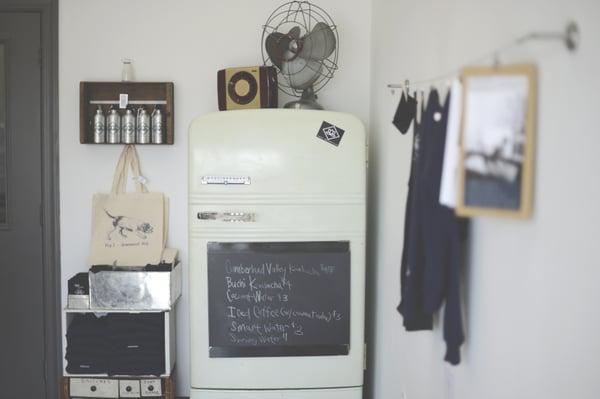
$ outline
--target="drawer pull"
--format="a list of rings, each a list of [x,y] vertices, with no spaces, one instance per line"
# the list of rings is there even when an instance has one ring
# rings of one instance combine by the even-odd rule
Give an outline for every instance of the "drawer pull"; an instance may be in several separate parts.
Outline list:
[[[91,385],[93,386],[90,386],[90,389],[93,393],[94,392],[98,389],[97,388],[95,385]]]

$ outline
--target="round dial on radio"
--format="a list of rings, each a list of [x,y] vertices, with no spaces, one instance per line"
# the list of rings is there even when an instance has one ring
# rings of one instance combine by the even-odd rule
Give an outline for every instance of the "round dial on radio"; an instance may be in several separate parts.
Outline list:
[[[238,95],[243,96],[247,95],[250,90],[250,84],[245,80],[239,80],[235,85],[235,91]]]
[[[232,100],[238,104],[247,104],[253,100],[257,96],[258,85],[254,76],[246,71],[240,71],[232,75],[227,87],[228,93]]]

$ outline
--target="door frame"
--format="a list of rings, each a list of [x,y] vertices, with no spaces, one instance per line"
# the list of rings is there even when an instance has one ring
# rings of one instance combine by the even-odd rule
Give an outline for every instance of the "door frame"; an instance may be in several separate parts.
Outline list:
[[[59,191],[58,82],[58,0],[34,1],[28,4],[20,4],[15,0],[0,0],[0,12],[22,12],[39,14],[41,22],[41,114],[42,200],[41,218],[42,230],[43,282],[44,286],[43,296],[45,365],[45,382],[46,390],[45,399],[55,399],[59,397],[59,379],[62,374],[61,311],[60,253]]]

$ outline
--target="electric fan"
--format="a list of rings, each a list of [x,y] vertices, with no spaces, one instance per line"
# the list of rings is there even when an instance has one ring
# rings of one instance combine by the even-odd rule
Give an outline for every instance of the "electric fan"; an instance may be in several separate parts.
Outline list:
[[[263,45],[262,54],[264,64],[275,67],[278,72],[278,86],[284,93],[301,99],[286,104],[284,108],[313,109],[324,109],[321,105],[316,102],[316,93],[324,87],[333,76],[337,68],[338,50],[337,45],[339,41],[336,26],[330,16],[321,8],[307,1],[293,1],[284,4],[276,9],[270,16],[263,27],[262,40]]]

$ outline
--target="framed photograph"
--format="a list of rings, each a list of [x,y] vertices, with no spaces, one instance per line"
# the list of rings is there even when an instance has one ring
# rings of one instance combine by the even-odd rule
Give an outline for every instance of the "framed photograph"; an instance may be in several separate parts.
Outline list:
[[[466,68],[462,71],[463,93],[463,112],[461,126],[461,150],[459,166],[458,193],[456,212],[462,216],[491,216],[524,218],[530,216],[532,196],[532,174],[534,151],[534,135],[536,111],[536,69],[534,65],[509,65],[496,67],[476,67]]]

